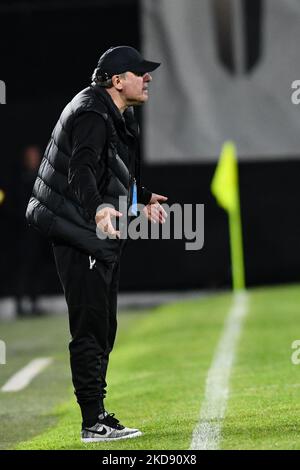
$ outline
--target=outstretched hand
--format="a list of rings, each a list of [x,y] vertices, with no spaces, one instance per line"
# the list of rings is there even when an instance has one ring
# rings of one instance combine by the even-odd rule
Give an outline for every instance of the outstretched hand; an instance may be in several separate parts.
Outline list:
[[[109,207],[105,207],[96,213],[95,219],[97,227],[104,233],[111,237],[120,238],[120,231],[115,230],[112,223],[112,218],[115,217],[119,217],[123,214],[113,208]]]
[[[155,223],[165,223],[167,217],[167,213],[161,205],[161,203],[165,202],[168,198],[162,195],[161,195],[153,193],[150,201],[147,206],[144,207],[143,212],[146,218],[152,222]]]

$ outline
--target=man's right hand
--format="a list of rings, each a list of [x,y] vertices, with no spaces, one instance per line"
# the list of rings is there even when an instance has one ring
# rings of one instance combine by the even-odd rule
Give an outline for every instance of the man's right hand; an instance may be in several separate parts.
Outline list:
[[[96,213],[95,219],[97,227],[104,233],[109,235],[107,236],[115,238],[120,238],[120,231],[115,230],[112,223],[112,218],[115,217],[119,217],[123,214],[113,208],[109,207],[105,207]]]

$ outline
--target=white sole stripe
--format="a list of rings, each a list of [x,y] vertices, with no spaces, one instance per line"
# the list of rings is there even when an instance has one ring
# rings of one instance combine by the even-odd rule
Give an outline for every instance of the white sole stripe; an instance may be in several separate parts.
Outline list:
[[[81,438],[81,441],[86,443],[95,442],[106,442],[119,440],[126,439],[130,439],[142,436],[142,432],[136,432],[136,433],[120,437],[112,438],[100,438],[102,437],[96,438]]]

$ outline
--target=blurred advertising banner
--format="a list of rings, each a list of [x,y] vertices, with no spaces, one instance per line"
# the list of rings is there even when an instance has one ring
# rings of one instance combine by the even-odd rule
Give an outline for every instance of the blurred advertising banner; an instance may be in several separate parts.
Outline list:
[[[213,161],[217,159],[223,142],[230,139],[236,142],[239,156],[245,159],[296,157],[300,156],[300,107],[292,99],[293,90],[292,86],[300,77],[300,1],[293,0],[142,0],[142,31],[143,51],[146,58],[161,61],[162,65],[153,75],[153,82],[150,86],[150,99],[144,110],[144,149],[146,160],[152,163]]]

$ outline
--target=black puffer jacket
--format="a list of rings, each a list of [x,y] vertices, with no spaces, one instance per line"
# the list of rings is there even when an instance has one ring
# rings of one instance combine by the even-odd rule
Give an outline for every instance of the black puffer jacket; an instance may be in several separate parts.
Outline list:
[[[138,130],[131,108],[123,114],[124,120],[114,105],[110,106],[111,100],[106,91],[95,85],[91,85],[76,95],[63,111],[53,131],[44,155],[27,209],[26,215],[28,222],[50,238],[57,239],[80,249],[100,260],[113,261],[119,256],[122,244],[119,239],[101,239],[97,238],[95,220],[81,205],[79,200],[68,182],[69,161],[72,154],[71,134],[74,121],[82,112],[95,112],[102,116],[107,125],[107,139],[103,155],[99,155],[99,163],[96,176],[98,190],[104,202],[112,204],[115,208],[124,211],[124,207],[119,207],[118,203],[120,195],[130,205],[130,187],[134,174],[140,190],[139,171],[139,164],[136,153]],[[150,199],[150,193],[146,192],[146,199]]]

